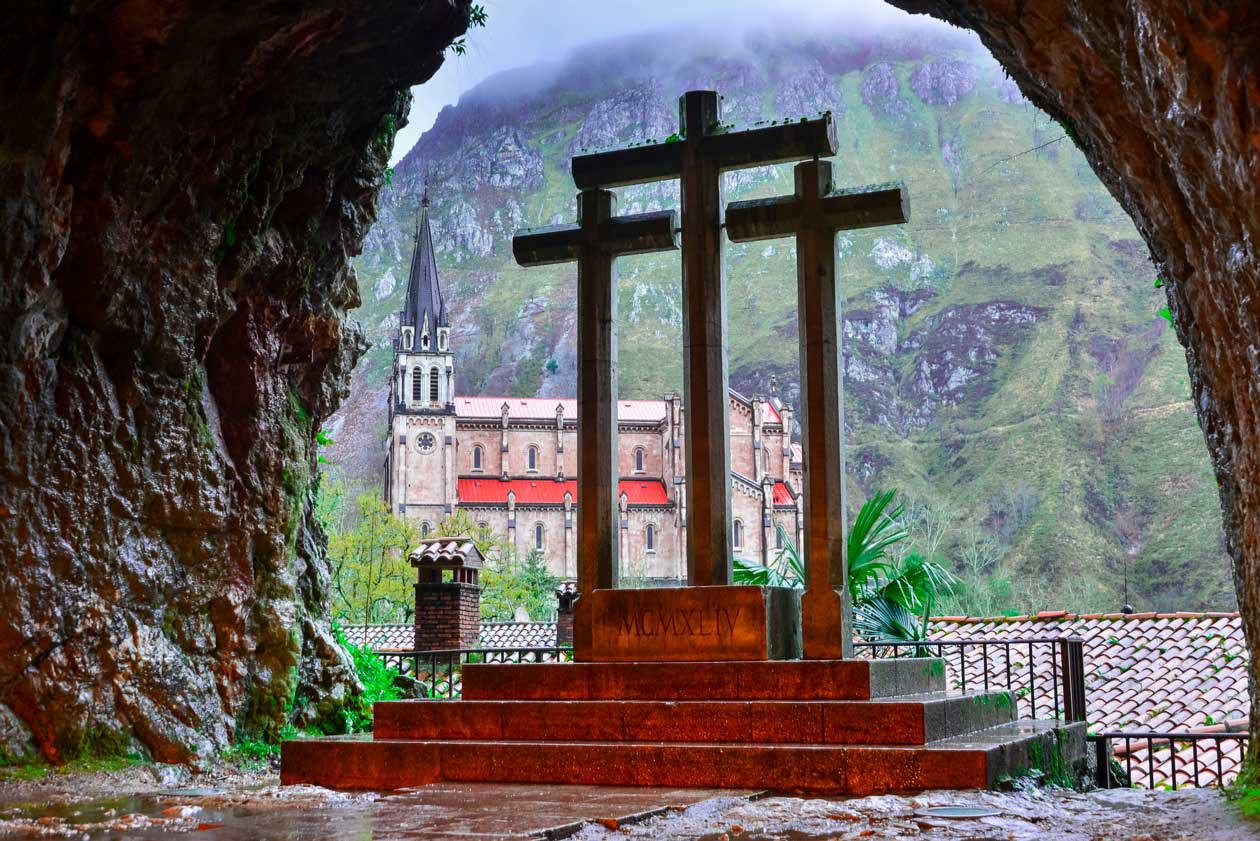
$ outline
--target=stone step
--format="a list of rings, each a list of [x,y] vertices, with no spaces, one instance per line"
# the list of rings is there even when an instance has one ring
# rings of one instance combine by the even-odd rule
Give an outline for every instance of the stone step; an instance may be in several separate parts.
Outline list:
[[[1015,721],[1015,703],[1008,692],[949,695],[941,693],[866,701],[395,701],[376,703],[374,731],[378,739],[557,741],[584,741],[918,745]]]
[[[462,697],[467,700],[857,700],[944,691],[944,662],[937,658],[901,658],[882,660],[804,660],[782,661],[476,664],[463,667]]]
[[[1016,774],[1031,767],[1074,765],[1084,759],[1084,724],[1063,725],[1053,722],[1017,722],[920,746],[876,746],[781,744],[725,744],[593,741],[589,742],[449,740],[324,739],[287,741],[282,745],[281,780],[283,784],[312,784],[341,789],[391,789],[440,782],[478,782],[666,786],[681,788],[749,788],[837,795],[861,795],[943,788],[991,788],[1003,774]]]

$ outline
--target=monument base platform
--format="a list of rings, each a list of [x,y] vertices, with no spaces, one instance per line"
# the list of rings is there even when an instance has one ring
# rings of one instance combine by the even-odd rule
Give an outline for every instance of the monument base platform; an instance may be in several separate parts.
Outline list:
[[[946,694],[940,660],[926,658],[877,661],[780,661],[684,663],[481,664],[464,668],[465,700],[381,702],[375,707],[376,729],[372,738],[335,738],[289,741],[282,746],[281,777],[283,784],[308,783],[339,789],[389,789],[439,782],[508,782],[764,789],[825,794],[869,794],[937,788],[983,788],[1030,768],[1072,767],[1085,758],[1084,725],[1016,720],[1015,701],[1008,692]]]

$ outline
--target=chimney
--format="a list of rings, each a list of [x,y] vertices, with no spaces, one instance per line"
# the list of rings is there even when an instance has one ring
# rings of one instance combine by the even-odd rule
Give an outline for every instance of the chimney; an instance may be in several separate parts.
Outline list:
[[[574,605],[579,595],[573,582],[565,582],[556,591],[558,606],[556,626],[556,647],[568,647],[573,645],[573,629]]]
[[[418,570],[415,592],[414,646],[416,650],[467,649],[476,648],[480,646],[480,589],[477,578],[484,559],[472,541],[466,538],[421,539],[419,547],[410,553],[409,562]]]

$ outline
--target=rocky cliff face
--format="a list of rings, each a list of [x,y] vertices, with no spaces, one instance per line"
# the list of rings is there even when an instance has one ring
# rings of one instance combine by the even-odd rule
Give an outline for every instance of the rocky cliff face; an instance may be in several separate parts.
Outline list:
[[[1133,218],[1162,269],[1168,305],[1188,363],[1195,404],[1214,467],[1238,597],[1252,658],[1251,765],[1260,772],[1260,501],[1260,294],[1260,212],[1253,197],[1260,178],[1260,141],[1254,129],[1258,110],[1256,80],[1260,70],[1260,11],[1252,5],[1209,2],[1189,5],[1169,0],[1139,0],[1123,4],[1084,4],[1054,0],[1026,9],[988,0],[891,0],[896,6],[931,14],[976,31],[1031,100],[1068,125],[1096,172]]]
[[[331,636],[326,616],[329,574],[311,504],[314,432],[343,396],[363,343],[344,315],[361,300],[349,263],[371,222],[393,131],[408,111],[407,87],[437,70],[445,47],[467,24],[467,3],[345,0],[254,4],[171,2],[19,2],[2,35],[0,123],[0,324],[0,642],[0,721],[10,755],[29,742],[54,761],[89,753],[141,750],[162,761],[182,761],[227,743],[235,733],[268,731],[294,703],[309,720],[332,714],[356,691],[353,675]]]

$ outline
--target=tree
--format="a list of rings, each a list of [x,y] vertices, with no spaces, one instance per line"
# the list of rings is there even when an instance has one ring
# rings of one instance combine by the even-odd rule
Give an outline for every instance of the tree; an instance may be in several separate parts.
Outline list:
[[[903,526],[904,510],[899,504],[891,510],[896,491],[877,493],[863,505],[849,533],[846,550],[847,580],[853,612],[853,628],[868,640],[918,641],[926,638],[928,621],[940,594],[950,592],[954,580],[947,570],[914,551],[895,561],[890,554],[890,549],[909,535]],[[783,545],[771,566],[765,566],[738,559],[734,562],[734,578],[737,583],[804,588],[804,566],[798,551],[782,527],[778,526]]]
[[[407,559],[407,550],[418,542],[415,526],[392,514],[386,504],[375,494],[365,493],[355,499],[357,520],[352,528],[332,534],[329,543],[329,556],[333,564],[334,598],[334,614],[348,622],[367,624],[409,621],[414,614],[413,572]]]

